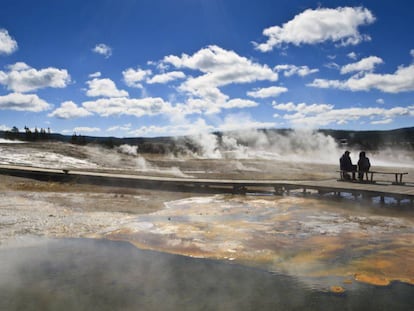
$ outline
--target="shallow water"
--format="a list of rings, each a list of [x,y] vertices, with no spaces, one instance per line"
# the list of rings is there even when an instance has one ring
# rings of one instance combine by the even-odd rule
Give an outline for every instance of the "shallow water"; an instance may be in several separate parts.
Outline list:
[[[406,284],[396,283],[386,287],[379,287],[363,284],[343,294],[335,294],[312,289],[290,276],[271,273],[230,263],[139,250],[127,243],[101,240],[74,239],[40,240],[23,247],[2,249],[0,255],[0,310],[7,310],[254,310],[410,310],[414,304],[414,287]]]
[[[388,285],[395,280],[414,284],[414,218],[412,212],[363,204],[359,206],[352,202],[348,202],[290,196],[284,197],[255,197],[218,195],[211,197],[195,197],[169,202],[165,209],[149,214],[135,217],[115,230],[107,232],[104,236],[110,239],[128,241],[141,248],[195,257],[235,261],[247,265],[296,277],[313,288],[328,290],[333,286],[339,286],[345,290],[351,289],[356,283],[363,282],[378,285]]]

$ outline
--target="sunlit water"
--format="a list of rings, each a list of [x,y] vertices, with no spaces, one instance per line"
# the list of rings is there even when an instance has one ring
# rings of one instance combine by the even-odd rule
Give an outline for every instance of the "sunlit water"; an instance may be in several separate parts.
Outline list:
[[[291,196],[283,197],[263,197],[227,196],[219,195],[214,197],[194,197],[168,203],[167,208],[151,214],[138,216],[120,228],[107,232],[104,236],[111,239],[129,241],[141,248],[161,251],[195,257],[234,261],[270,271],[292,275],[313,287],[325,290],[338,285],[347,291],[357,282],[388,286],[392,281],[402,281],[414,285],[414,218],[410,211],[392,211],[376,206],[335,201]]]
[[[360,284],[354,289],[343,294],[335,294],[312,289],[292,277],[228,263],[139,250],[126,243],[95,240],[41,240],[32,246],[0,250],[0,310],[7,310],[410,310],[414,303],[414,287],[400,283],[394,283],[386,288]]]

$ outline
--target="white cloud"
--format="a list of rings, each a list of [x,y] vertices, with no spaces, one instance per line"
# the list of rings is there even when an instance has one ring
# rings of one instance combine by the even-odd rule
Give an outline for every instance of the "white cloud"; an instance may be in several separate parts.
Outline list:
[[[295,104],[291,102],[287,103],[283,103],[281,104],[273,103],[273,107],[278,110],[283,110],[291,112],[292,111],[296,111],[306,115],[313,114],[317,114],[324,113],[331,110],[333,107],[332,105],[324,104],[312,104],[310,105],[305,103]]]
[[[223,105],[228,99],[228,97],[221,93],[217,90],[224,98],[219,101],[209,100],[197,98],[191,98],[187,99],[185,103],[177,104],[172,112],[176,115],[174,116],[179,118],[180,114],[184,116],[191,114],[202,114],[204,113],[209,114],[213,114],[218,113],[222,110]]]
[[[349,79],[344,81],[336,80],[315,79],[313,82],[307,85],[308,86],[320,88],[332,88],[355,91],[368,91],[372,89],[376,89],[388,93],[397,93],[410,91],[414,91],[414,64],[407,67],[400,66],[394,74],[383,74],[367,73],[361,76],[354,76]]]
[[[83,107],[89,111],[105,117],[116,115],[132,115],[138,117],[149,115],[154,115],[168,113],[172,110],[171,105],[167,102],[166,102],[161,98],[146,98],[138,99],[122,97],[116,98],[102,98],[95,101],[89,101],[82,103]]]
[[[281,87],[273,86],[271,87],[256,89],[253,91],[247,92],[247,95],[251,97],[257,98],[261,98],[276,97],[283,93],[288,91],[289,90],[285,87]]]
[[[216,126],[207,123],[204,119],[200,118],[194,121],[184,120],[178,124],[171,124],[163,126],[144,126],[130,132],[131,135],[140,136],[183,136],[181,135],[191,136],[209,133],[216,131],[230,131],[252,129],[267,128],[276,127],[276,122],[261,122],[253,120],[249,115],[242,113],[238,114],[232,114],[226,117],[222,123]]]
[[[376,65],[378,64],[382,64],[383,62],[384,61],[380,58],[375,56],[371,56],[364,58],[359,61],[354,63],[348,64],[342,67],[340,71],[341,74],[345,74],[355,72],[373,71],[374,70]]]
[[[223,86],[234,83],[248,83],[265,80],[276,81],[278,77],[277,73],[273,72],[267,65],[262,65],[255,63],[248,59],[239,55],[233,51],[229,51],[213,45],[200,50],[191,56],[184,54],[180,57],[171,55],[164,58],[164,62],[172,65],[178,68],[187,68],[200,71],[204,74],[195,78],[187,80],[186,82],[190,89],[204,83],[214,87]]]
[[[0,125],[0,131],[9,131],[11,128],[8,126],[4,125]]]
[[[380,104],[384,104],[385,103],[384,99],[380,98],[379,97],[376,101],[376,103]]]
[[[109,127],[106,131],[108,132],[121,131],[130,131],[132,126],[132,124],[130,123],[122,125],[121,125]]]
[[[258,106],[258,103],[254,101],[250,100],[243,99],[239,98],[235,98],[230,100],[229,100],[221,106],[221,108],[228,109],[237,108],[241,109],[242,108],[254,107]]]
[[[274,68],[277,72],[284,71],[284,76],[289,77],[295,75],[297,75],[303,77],[313,73],[315,73],[319,71],[319,69],[311,69],[307,66],[298,66],[285,64],[283,65],[278,65],[274,67]]]
[[[351,52],[346,55],[351,59],[356,60],[358,56],[357,55],[355,52]]]
[[[9,65],[6,67],[8,68],[10,72],[17,71],[22,71],[31,69],[31,67],[25,63],[23,62],[17,62],[17,63]]]
[[[324,67],[331,69],[339,70],[340,68],[340,67],[337,63],[333,62],[330,62],[326,64],[325,63]]]
[[[123,71],[122,73],[124,78],[124,82],[125,82],[127,86],[137,88],[143,88],[141,82],[145,80],[148,76],[152,74],[151,70],[147,70],[128,68],[128,69]]]
[[[298,104],[290,103],[284,103],[282,104],[274,103],[273,106],[277,111],[284,111],[289,112],[283,116],[284,119],[289,120],[294,127],[310,127],[315,128],[332,124],[337,124],[342,125],[352,121],[361,121],[366,118],[372,124],[383,124],[392,122],[395,117],[402,116],[414,116],[414,106],[404,107],[396,107],[389,109],[374,107],[355,107],[335,109],[334,105],[320,104],[314,104],[310,105],[305,103]]]
[[[98,44],[91,50],[94,52],[98,54],[102,55],[106,58],[109,58],[112,54],[112,48],[105,44],[101,43],[102,44]]]
[[[18,49],[18,45],[16,41],[11,37],[6,29],[0,29],[0,54],[4,54],[8,55],[13,53],[14,52]]]
[[[218,131],[233,131],[250,129],[254,129],[271,128],[277,126],[276,122],[260,122],[252,119],[250,115],[243,113],[236,114],[231,114],[225,117],[224,122],[215,128]]]
[[[130,131],[129,134],[139,137],[154,136],[178,136],[184,133],[185,129],[188,129],[186,126],[184,130],[178,128],[174,126],[158,126],[152,125],[150,126],[143,126],[135,130]],[[183,128],[183,126],[180,127]]]
[[[84,117],[92,115],[93,114],[88,111],[82,107],[78,107],[74,102],[70,101],[66,101],[61,104],[62,105],[47,116],[51,117],[55,117],[63,119],[68,119],[73,118]]]
[[[120,90],[118,89],[113,81],[107,78],[102,79],[94,78],[93,80],[85,82],[88,84],[89,88],[86,93],[87,96],[92,97],[122,97],[129,96],[128,92],[124,90]]]
[[[171,136],[192,135],[196,135],[202,133],[206,133],[211,132],[215,129],[213,125],[208,125],[204,119],[200,118],[193,122],[189,122],[188,120],[184,120],[179,124],[171,124],[163,126],[153,126],[155,125],[147,126],[143,126],[135,130],[129,133],[136,136]]]
[[[101,77],[101,72],[96,72],[91,74],[90,73],[89,78],[97,78]]]
[[[100,128],[96,127],[75,127],[73,130],[74,133],[80,134],[87,133],[100,132],[101,130]]]
[[[47,87],[58,88],[65,88],[70,82],[70,76],[66,69],[59,69],[51,67],[39,70],[32,68],[26,64],[18,61],[18,63],[8,66],[9,72],[0,71],[0,83],[6,86],[10,90],[17,92],[28,92]]]
[[[217,94],[210,94],[211,98],[189,98],[183,105],[182,103],[177,105],[170,110],[171,117],[178,117],[181,115],[183,116],[191,114],[214,114],[218,113],[223,109],[230,109],[235,108],[239,109],[246,108],[255,107],[259,105],[257,102],[250,100],[238,98],[229,99],[229,97],[223,94],[217,89],[211,89],[212,93],[217,92]]]
[[[218,113],[223,109],[227,109],[235,107],[250,107],[257,106],[257,103],[242,99],[233,99],[229,100],[229,96],[221,92],[220,87],[232,84],[251,83],[259,81],[276,81],[279,75],[266,65],[261,65],[239,55],[233,51],[229,51],[216,46],[209,46],[200,50],[191,56],[184,54],[180,57],[172,55],[164,57],[163,63],[173,66],[180,69],[183,68],[200,71],[202,75],[196,76],[191,76],[179,86],[178,90],[184,93],[189,97],[185,105],[179,105],[178,107],[184,113]]]
[[[414,50],[413,48],[410,52],[410,54],[413,58],[414,56]]]
[[[141,137],[150,136],[176,136],[185,135],[187,130],[191,130],[191,127],[187,126],[188,125],[164,126],[158,126],[153,125],[149,126],[144,126],[137,129],[131,132],[131,134]]]
[[[163,84],[166,83],[179,79],[182,79],[186,77],[184,73],[180,71],[174,71],[170,72],[161,74],[155,75],[150,79],[146,80],[148,84],[159,83]]]
[[[47,110],[51,108],[51,105],[34,94],[11,93],[0,97],[0,110],[9,110],[22,111],[39,112]]]
[[[256,48],[264,53],[270,51],[275,47],[279,47],[283,44],[293,44],[298,46],[302,44],[314,44],[328,41],[337,42],[341,45],[355,45],[365,40],[369,40],[369,36],[361,34],[358,29],[361,26],[370,24],[374,22],[375,18],[371,12],[367,9],[362,7],[340,7],[335,9],[325,8],[309,9],[297,15],[291,20],[281,26],[275,26],[268,28],[263,31],[263,35],[268,37],[267,42],[259,44],[255,43]]]
[[[307,86],[319,88],[331,88],[346,89],[345,84],[347,83],[336,80],[318,79],[316,79],[311,83],[307,84]]]
[[[393,122],[393,119],[382,119],[384,120],[372,121],[371,124],[376,125],[378,125],[389,124]]]

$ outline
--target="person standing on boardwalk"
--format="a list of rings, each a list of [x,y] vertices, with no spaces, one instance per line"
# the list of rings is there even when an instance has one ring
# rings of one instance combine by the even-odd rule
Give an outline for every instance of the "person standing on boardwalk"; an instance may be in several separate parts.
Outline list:
[[[366,153],[363,151],[361,151],[359,155],[359,159],[357,164],[358,166],[358,177],[361,182],[363,179],[364,173],[368,172],[371,166],[370,161],[368,157],[366,157]]]
[[[357,166],[352,164],[352,161],[350,157],[350,152],[347,150],[346,150],[340,159],[340,168],[342,176],[342,178],[346,180],[350,180],[350,176],[348,173],[348,172],[352,172],[352,180],[356,180],[355,177],[355,172],[357,168]]]

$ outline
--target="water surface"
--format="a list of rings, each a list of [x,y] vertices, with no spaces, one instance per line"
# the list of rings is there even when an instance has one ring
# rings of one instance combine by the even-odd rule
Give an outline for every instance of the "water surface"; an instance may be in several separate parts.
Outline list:
[[[414,305],[414,286],[396,282],[389,286],[383,287],[361,284],[346,293],[338,294],[312,289],[293,277],[245,267],[232,263],[173,255],[151,251],[142,251],[127,243],[102,240],[76,239],[50,240],[45,239],[29,245],[0,250],[0,310],[7,310],[254,310],[410,310]]]

